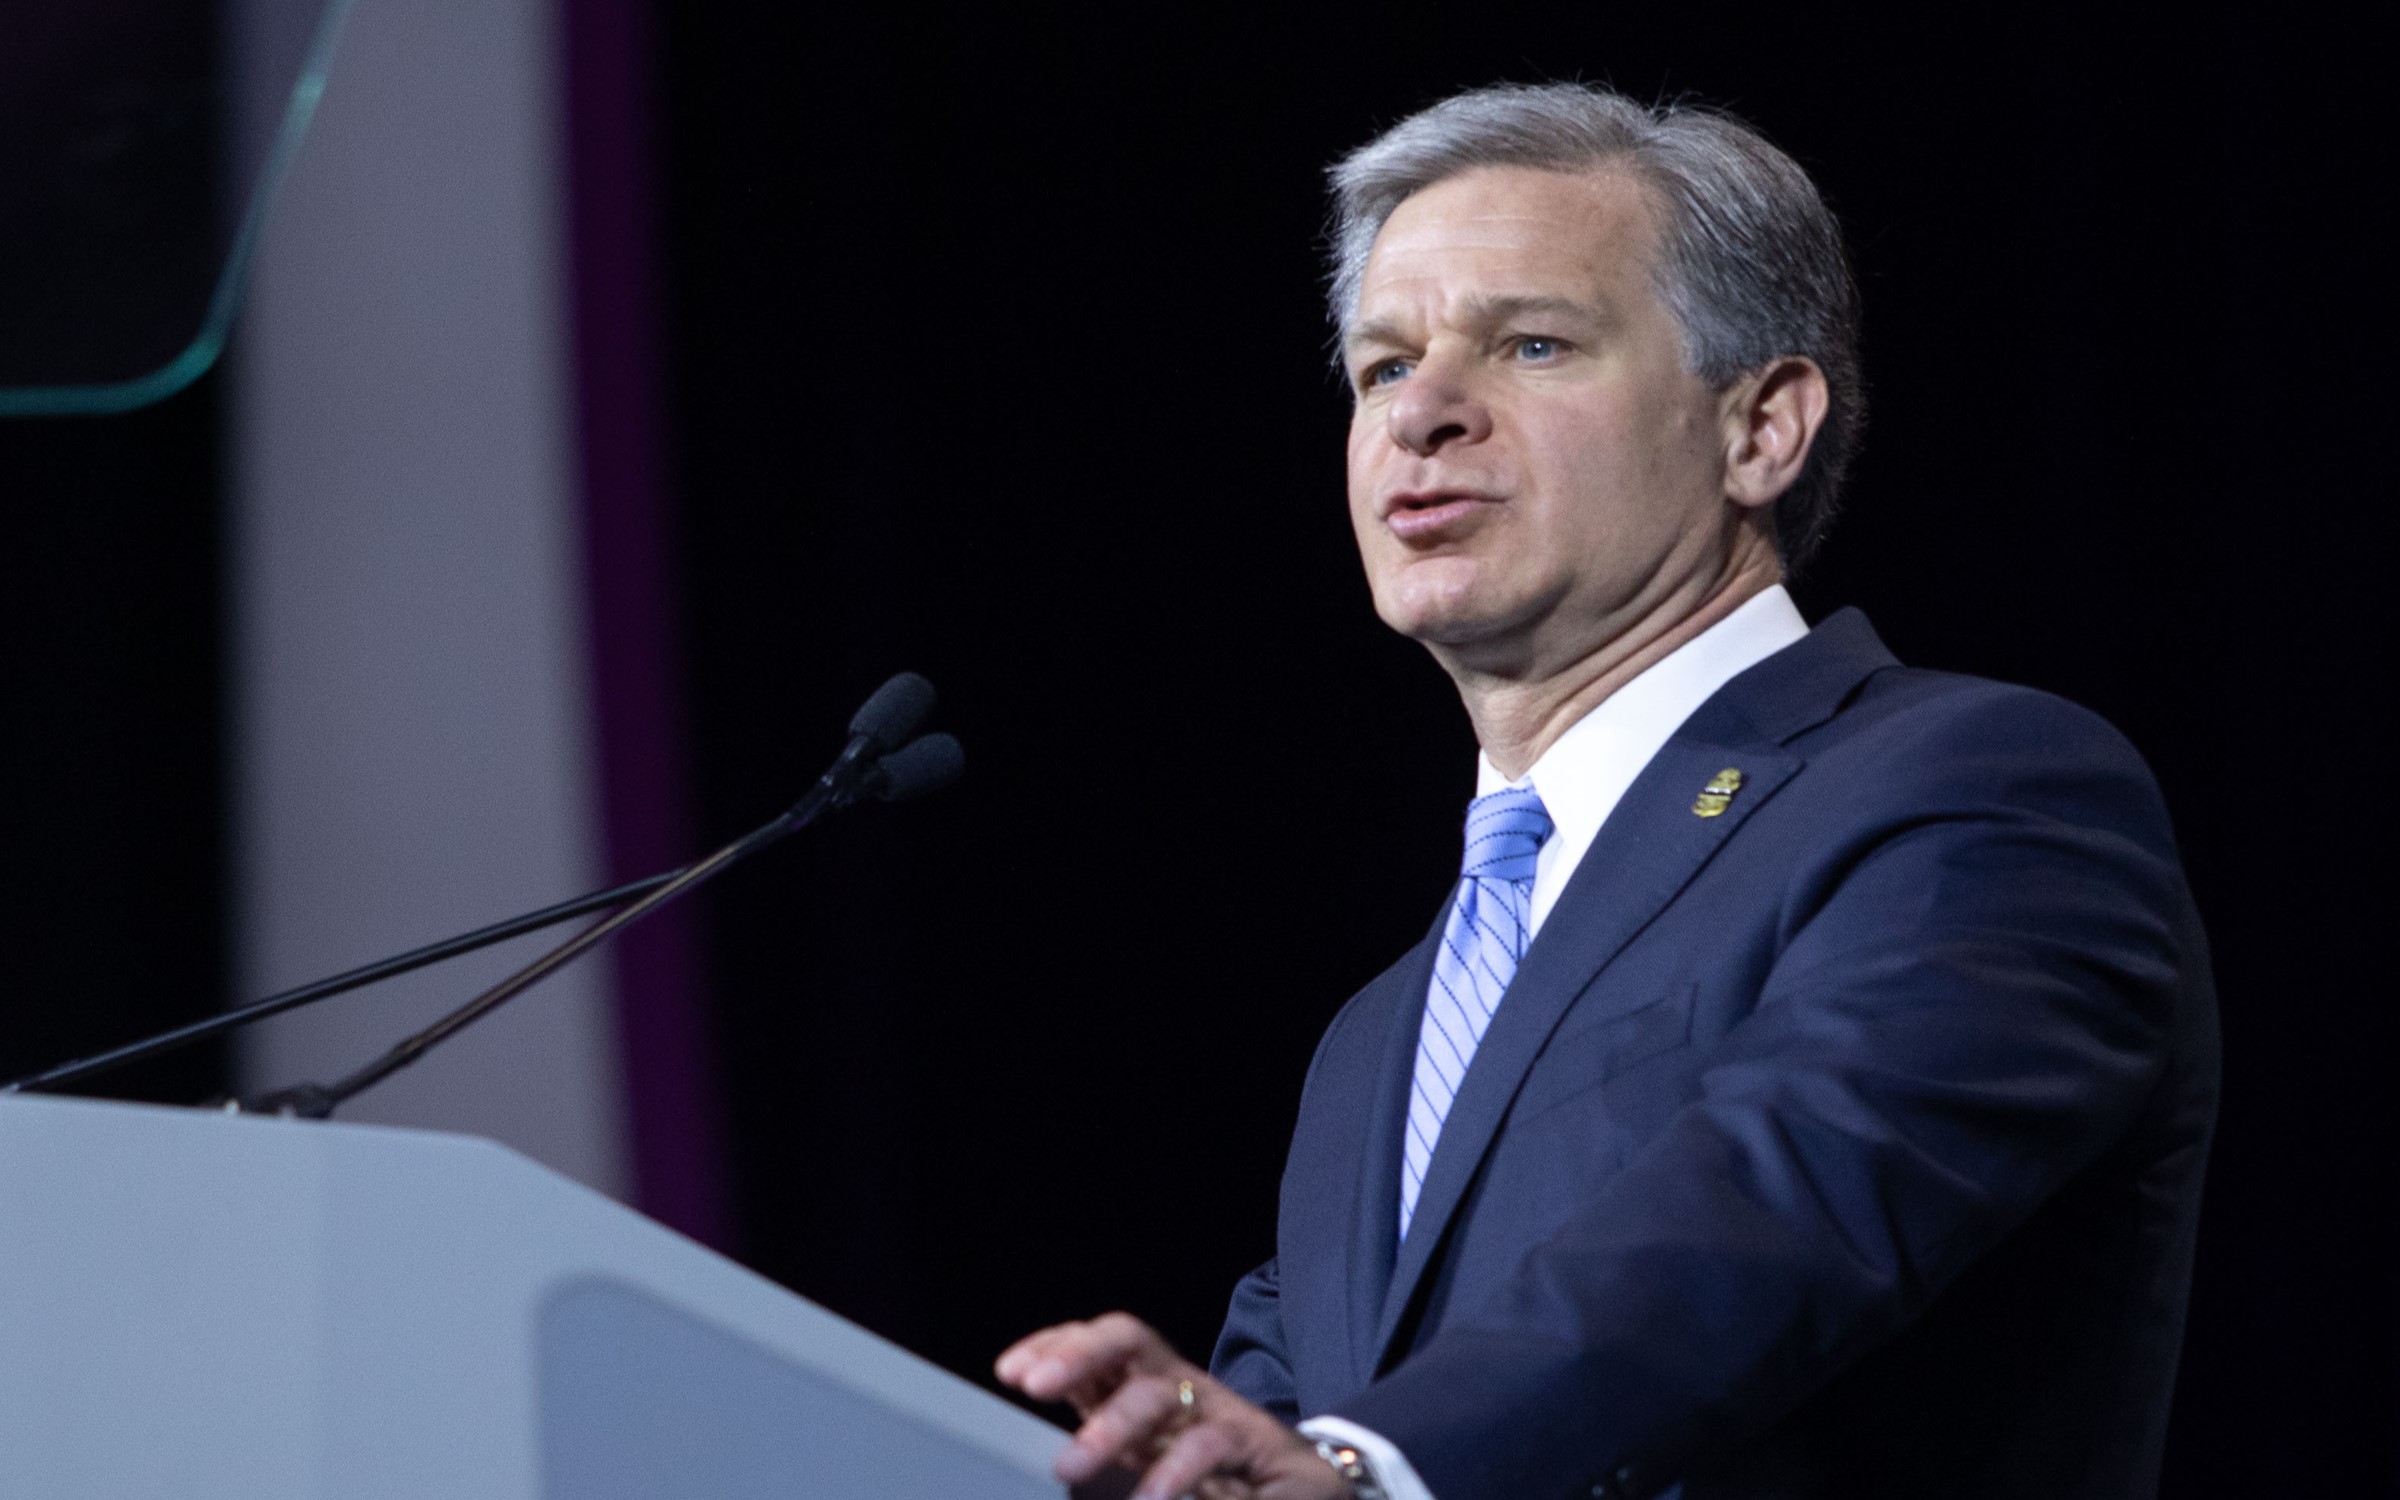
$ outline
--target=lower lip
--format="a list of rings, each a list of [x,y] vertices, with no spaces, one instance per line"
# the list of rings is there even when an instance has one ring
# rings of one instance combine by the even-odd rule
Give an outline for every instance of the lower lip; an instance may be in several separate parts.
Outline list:
[[[1433,505],[1401,508],[1393,511],[1385,522],[1394,535],[1405,541],[1430,540],[1478,515],[1493,502],[1473,499],[1457,499]]]

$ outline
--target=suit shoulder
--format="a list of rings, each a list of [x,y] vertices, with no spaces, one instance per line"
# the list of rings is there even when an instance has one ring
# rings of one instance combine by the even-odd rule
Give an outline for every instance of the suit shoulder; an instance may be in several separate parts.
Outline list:
[[[2098,713],[2049,692],[1967,675],[1895,666],[1870,675],[1837,714],[1795,742],[1814,766],[1900,802],[1922,797],[1946,804],[1961,798],[2080,813],[2076,820],[2115,824],[2171,855],[2173,844],[2156,778],[2132,742]]]
[[[1962,674],[1896,666],[1872,673],[1837,714],[1804,739],[1820,750],[1854,745],[1866,753],[1903,754],[1942,745],[1976,746],[2048,761],[2119,765],[2148,776],[2147,765],[2130,741],[2101,715],[2067,699],[2039,689]]]

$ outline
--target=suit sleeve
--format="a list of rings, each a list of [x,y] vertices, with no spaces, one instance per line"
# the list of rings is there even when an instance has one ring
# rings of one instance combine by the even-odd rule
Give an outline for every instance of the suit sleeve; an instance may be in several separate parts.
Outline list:
[[[1494,1292],[1448,1314],[1438,1335],[1336,1413],[1395,1440],[1441,1500],[1646,1491],[1696,1451],[1755,1432],[1906,1323],[1950,1281],[2126,1130],[2159,1079],[2180,991],[2185,896],[2162,806],[2139,757],[2097,718],[2040,695],[2015,693],[1909,734],[1839,784],[1858,808],[1833,819],[1827,848],[1780,891],[1783,946],[1755,1007],[1719,1044],[1693,1098],[1560,1229],[1530,1248]]]
[[[1238,1394],[1291,1424],[1299,1420],[1295,1382],[1284,1342],[1280,1308],[1276,1261],[1271,1259],[1238,1281],[1224,1326],[1211,1359],[1211,1374]]]

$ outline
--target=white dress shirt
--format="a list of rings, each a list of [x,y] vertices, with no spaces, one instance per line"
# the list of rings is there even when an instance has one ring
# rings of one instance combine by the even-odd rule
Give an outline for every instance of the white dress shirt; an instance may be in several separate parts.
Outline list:
[[[1508,781],[1485,755],[1479,755],[1478,797],[1511,787],[1533,786],[1553,821],[1554,830],[1539,852],[1530,903],[1530,934],[1537,934],[1604,822],[1632,783],[1687,718],[1734,676],[1804,637],[1809,629],[1784,587],[1777,584],[1757,595],[1622,686],[1563,733],[1519,779]],[[1398,1447],[1372,1431],[1338,1417],[1320,1416],[1300,1423],[1303,1436],[1355,1448],[1390,1500],[1435,1500]]]

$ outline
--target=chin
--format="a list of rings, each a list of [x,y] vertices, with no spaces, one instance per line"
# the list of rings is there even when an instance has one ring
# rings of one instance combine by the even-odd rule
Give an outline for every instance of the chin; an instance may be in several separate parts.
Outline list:
[[[1486,609],[1475,608],[1460,601],[1444,601],[1435,605],[1413,600],[1378,610],[1385,624],[1401,635],[1430,647],[1464,650],[1507,634],[1513,622],[1506,616]]]
[[[1376,594],[1378,615],[1389,628],[1437,653],[1450,666],[1467,665],[1481,671],[1511,672],[1520,669],[1530,646],[1529,633],[1554,599],[1495,596],[1495,589],[1468,587],[1479,579],[1431,576],[1428,568],[1414,577],[1404,575]]]
[[[1404,636],[1430,643],[1449,639],[1463,632],[1470,637],[1485,624],[1492,608],[1478,587],[1480,570],[1463,558],[1417,559],[1380,582],[1374,591],[1378,614],[1388,626]]]

